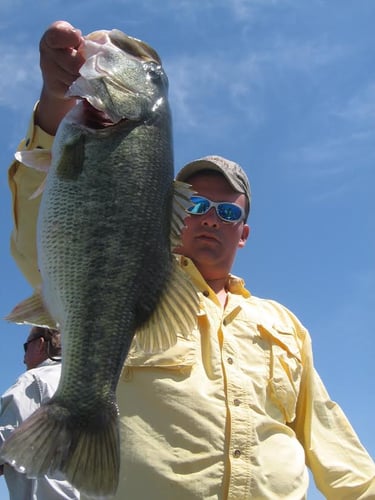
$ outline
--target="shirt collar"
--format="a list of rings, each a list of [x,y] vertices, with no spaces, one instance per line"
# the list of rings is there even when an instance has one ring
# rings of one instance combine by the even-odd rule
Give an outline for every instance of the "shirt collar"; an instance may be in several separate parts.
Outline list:
[[[57,364],[61,362],[60,360],[52,360],[48,358],[46,359],[38,365],[37,364],[38,369],[40,367],[53,365]]]
[[[200,289],[206,288],[207,284],[203,277],[191,259],[177,254],[177,258],[181,266],[187,273],[191,278],[195,285]],[[246,298],[250,297],[251,293],[245,288],[245,283],[243,279],[232,274],[229,274],[227,280],[227,289],[230,293],[234,294],[241,295]]]

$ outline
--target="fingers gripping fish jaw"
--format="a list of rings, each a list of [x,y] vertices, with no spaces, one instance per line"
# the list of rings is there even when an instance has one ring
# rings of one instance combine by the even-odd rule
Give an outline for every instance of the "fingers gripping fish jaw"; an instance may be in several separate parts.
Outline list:
[[[124,119],[135,120],[143,120],[149,111],[152,101],[164,99],[168,88],[168,79],[161,65],[159,57],[155,51],[145,44],[116,30],[105,32],[96,32],[86,37],[81,49],[86,60],[80,71],[80,77],[73,83],[68,91],[67,96],[76,97],[87,100],[94,108],[101,112],[115,124]],[[138,84],[142,80],[142,89]],[[157,111],[156,106],[152,111]]]

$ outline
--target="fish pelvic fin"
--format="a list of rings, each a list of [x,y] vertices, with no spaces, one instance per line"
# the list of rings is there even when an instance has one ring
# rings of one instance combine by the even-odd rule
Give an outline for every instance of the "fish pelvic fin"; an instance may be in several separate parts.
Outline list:
[[[120,460],[119,437],[117,410],[113,411],[114,405],[110,410],[95,417],[90,421],[86,422],[73,417],[67,408],[52,400],[46,404],[42,406],[27,419],[6,440],[0,450],[0,456],[3,461],[8,463],[18,471],[24,473],[30,478],[53,474],[60,471],[72,485],[92,498],[100,498],[114,495],[118,484]]]
[[[177,343],[177,331],[185,338],[189,338],[197,322],[197,317],[199,310],[199,299],[197,291],[194,286],[189,277],[181,268],[175,257],[172,266],[172,272],[158,305],[148,320],[142,326],[137,329],[135,336],[135,341],[139,349],[147,353],[163,352]]]
[[[41,289],[37,288],[34,292],[32,296],[18,303],[4,319],[7,321],[19,324],[27,324],[55,329],[57,326],[56,322],[49,313],[43,301]]]
[[[173,184],[174,191],[170,237],[172,250],[181,245],[181,232],[184,226],[184,221],[187,215],[186,209],[192,206],[191,197],[195,192],[191,187],[191,185],[184,182],[178,181],[175,180]]]

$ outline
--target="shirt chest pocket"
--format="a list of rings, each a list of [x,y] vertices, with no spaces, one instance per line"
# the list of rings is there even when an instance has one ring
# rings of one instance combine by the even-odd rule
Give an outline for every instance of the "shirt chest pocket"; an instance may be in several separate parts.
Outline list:
[[[194,337],[187,339],[177,334],[177,343],[166,351],[154,353],[147,353],[137,348],[136,342],[133,343],[126,360],[125,365],[121,377],[123,381],[130,380],[133,369],[148,369],[153,368],[183,373],[189,372],[196,362],[197,343]]]
[[[273,325],[272,327],[261,325],[257,326],[263,338],[268,340],[270,347],[270,358],[268,390],[268,394],[274,404],[280,412],[285,422],[292,422],[296,414],[296,408],[301,380],[302,372],[302,363],[300,357],[300,352],[296,340],[294,330],[290,327],[282,325]]]

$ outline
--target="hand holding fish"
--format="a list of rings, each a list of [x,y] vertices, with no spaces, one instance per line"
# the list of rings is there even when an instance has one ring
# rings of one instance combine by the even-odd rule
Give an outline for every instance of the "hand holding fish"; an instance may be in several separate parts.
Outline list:
[[[58,126],[64,116],[75,104],[75,98],[67,98],[66,93],[72,82],[78,78],[80,69],[84,61],[84,57],[78,49],[82,44],[83,38],[80,30],[75,29],[71,24],[65,21],[57,21],[50,25],[42,37],[40,43],[40,65],[42,73],[43,85],[39,104],[36,113],[36,121],[39,126],[48,133],[55,135]]]

